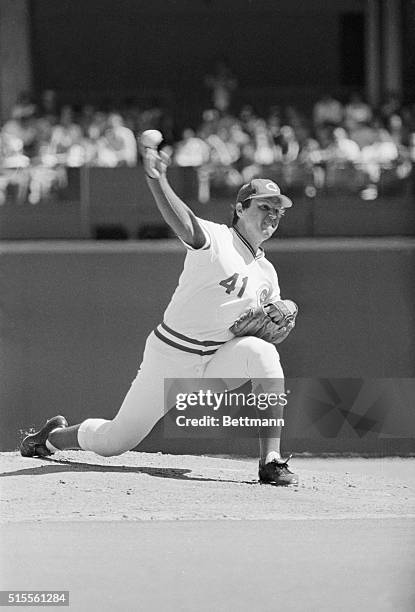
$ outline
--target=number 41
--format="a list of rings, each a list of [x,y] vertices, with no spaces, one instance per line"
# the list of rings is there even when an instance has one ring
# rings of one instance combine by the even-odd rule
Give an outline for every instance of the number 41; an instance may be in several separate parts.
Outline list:
[[[234,273],[232,276],[219,282],[219,284],[225,288],[228,295],[235,291],[238,280],[240,275],[238,273]],[[248,277],[246,276],[242,278],[242,285],[237,295],[237,297],[241,298],[245,291],[248,279]]]

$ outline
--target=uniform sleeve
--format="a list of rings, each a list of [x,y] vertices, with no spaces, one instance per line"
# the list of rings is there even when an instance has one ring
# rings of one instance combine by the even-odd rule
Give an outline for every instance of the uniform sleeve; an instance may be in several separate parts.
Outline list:
[[[207,226],[210,223],[202,219],[198,218],[197,219],[204,233],[205,237],[205,242],[203,246],[197,249],[192,246],[179,237],[179,239],[188,250],[194,252],[200,251],[207,250],[211,247],[211,236]]]
[[[229,228],[226,226],[199,218],[198,219],[206,238],[205,244],[201,248],[196,249],[181,239],[180,239],[188,251],[188,256],[198,259],[200,263],[207,262],[212,262],[216,257],[219,251],[221,243],[222,243],[225,237],[225,232],[229,232]]]

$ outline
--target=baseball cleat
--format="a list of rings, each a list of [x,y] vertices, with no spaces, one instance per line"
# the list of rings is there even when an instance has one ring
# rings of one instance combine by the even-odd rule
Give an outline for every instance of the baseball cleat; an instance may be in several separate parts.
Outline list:
[[[54,429],[63,428],[69,426],[64,416],[55,416],[46,422],[44,426],[37,432],[29,435],[24,438],[20,446],[20,452],[23,457],[44,457],[52,454],[46,446],[46,442],[49,435]]]
[[[278,460],[276,459],[264,465],[259,465],[258,475],[260,484],[271,484],[275,486],[285,486],[298,484],[299,480],[298,475],[292,472],[288,468],[288,461],[290,460],[291,456],[284,460]]]

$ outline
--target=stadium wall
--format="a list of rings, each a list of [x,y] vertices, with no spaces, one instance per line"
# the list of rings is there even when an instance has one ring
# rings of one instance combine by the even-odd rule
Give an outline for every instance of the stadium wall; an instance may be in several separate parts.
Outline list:
[[[36,425],[54,414],[64,413],[72,424],[90,416],[111,417],[119,406],[139,365],[146,337],[160,320],[181,270],[184,254],[179,243],[171,241],[127,243],[6,243],[1,246],[1,430],[0,449],[9,450],[16,448],[19,430]],[[318,394],[320,406],[303,399],[311,394],[296,392],[295,400],[286,415],[285,448],[293,451],[328,452],[401,453],[414,452],[415,337],[413,268],[415,261],[415,243],[413,239],[374,238],[370,239],[292,239],[271,243],[267,251],[279,274],[283,295],[299,302],[300,314],[296,330],[279,348],[286,375],[298,391],[296,380],[301,378],[302,388],[317,381],[327,391],[327,384],[347,389],[342,406],[333,406],[328,419],[337,421],[327,429],[322,422],[325,395]],[[166,440],[160,424],[139,447],[145,450],[161,450],[166,452],[256,454],[256,441],[250,439],[226,440]],[[361,390],[359,402],[349,391],[357,386]]]
[[[138,238],[147,237],[166,237],[166,227],[147,187],[142,167],[97,168],[96,167],[68,168],[68,182],[65,188],[34,206],[27,202],[19,202],[10,198],[0,207],[0,240],[59,239],[73,239],[92,238],[104,234],[109,238],[115,233],[114,237]],[[315,198],[309,198],[304,195],[305,184],[287,185],[277,168],[264,167],[262,175],[274,179],[293,200],[295,205],[281,222],[278,233],[280,237],[335,236],[415,236],[414,173],[405,180],[388,182],[388,177],[384,176],[379,185],[379,197],[372,201],[365,201],[359,197],[357,188],[351,179],[347,185],[334,185],[319,192]],[[231,205],[235,198],[235,188],[212,188],[211,199],[203,204],[198,201],[198,188],[196,171],[192,168],[170,167],[169,180],[174,188],[200,217],[222,223],[228,223],[231,217]]]

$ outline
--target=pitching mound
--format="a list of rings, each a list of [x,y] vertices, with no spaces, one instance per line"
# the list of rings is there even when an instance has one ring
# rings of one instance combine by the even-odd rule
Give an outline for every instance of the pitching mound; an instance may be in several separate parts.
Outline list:
[[[257,461],[213,457],[183,456],[129,452],[117,457],[103,458],[89,452],[65,451],[46,459],[27,459],[16,453],[4,453],[0,455],[1,474],[1,515],[3,521],[48,520],[70,521],[77,520],[155,520],[317,518],[415,517],[415,459],[328,459],[294,458],[289,465],[300,477],[300,486],[283,488],[257,484]]]

